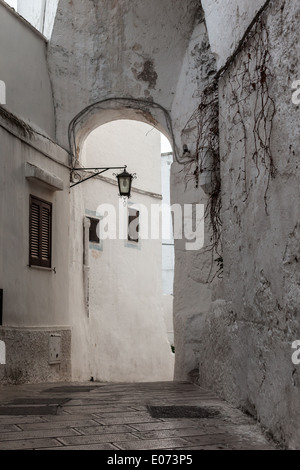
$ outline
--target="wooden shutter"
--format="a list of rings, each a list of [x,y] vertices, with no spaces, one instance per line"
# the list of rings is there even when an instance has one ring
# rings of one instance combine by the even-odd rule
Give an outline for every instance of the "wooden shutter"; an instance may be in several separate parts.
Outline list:
[[[52,220],[52,205],[35,197],[31,196],[30,199],[30,251],[29,261],[30,265],[46,267],[51,268],[51,242]]]
[[[32,199],[30,210],[31,208],[30,227],[30,257],[31,259],[30,264],[35,264],[39,262],[39,248],[40,242],[39,244],[40,224],[40,207],[39,203]]]

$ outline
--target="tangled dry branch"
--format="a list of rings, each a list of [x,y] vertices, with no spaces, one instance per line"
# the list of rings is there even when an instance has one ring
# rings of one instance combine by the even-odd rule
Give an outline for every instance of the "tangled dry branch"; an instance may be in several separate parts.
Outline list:
[[[273,120],[276,112],[275,103],[270,91],[270,82],[272,78],[269,36],[263,15],[270,2],[268,0],[252,22],[232,57],[228,60],[226,65],[216,74],[212,83],[203,90],[200,103],[185,127],[196,129],[195,150],[194,154],[186,154],[185,167],[186,181],[194,180],[197,188],[200,184],[201,175],[208,172],[211,176],[211,181],[205,218],[209,217],[212,236],[211,243],[205,251],[212,251],[212,261],[218,263],[219,269],[212,277],[219,276],[223,269],[221,234],[222,234],[221,203],[220,159],[219,146],[219,98],[218,93],[219,81],[226,76],[226,83],[230,88],[230,101],[229,105],[233,111],[232,128],[240,124],[242,131],[242,140],[245,148],[242,157],[241,174],[238,179],[244,181],[244,203],[247,199],[252,185],[248,181],[247,169],[249,164],[247,157],[250,152],[259,178],[262,167],[267,175],[266,187],[264,197],[266,214],[268,213],[267,200],[267,195],[271,179],[277,174],[271,149],[271,142],[273,127]],[[253,125],[249,125],[249,116],[253,117]],[[232,135],[236,134],[235,130]]]
[[[243,166],[241,178],[244,183],[244,201],[246,201],[249,195],[250,187],[247,170],[248,166],[247,157],[249,153],[246,143],[250,142],[252,147],[251,151],[253,160],[257,171],[257,179],[259,176],[263,167],[267,173],[267,181],[264,197],[266,213],[268,213],[267,202],[267,195],[271,178],[276,177],[276,169],[271,149],[271,141],[273,126],[273,120],[276,112],[274,99],[272,97],[270,91],[270,81],[273,77],[270,64],[271,58],[269,50],[269,34],[262,18],[260,18],[253,29],[247,43],[247,50],[239,61],[239,66],[238,71],[234,73],[228,71],[227,81],[231,89],[232,102],[231,106],[235,108],[235,113],[233,117],[233,126],[240,125],[242,130],[242,140],[244,143],[243,162]],[[252,128],[247,124],[247,116],[252,116],[253,121]]]
[[[203,90],[200,103],[188,122],[186,126],[196,130],[196,139],[195,152],[186,156],[185,166],[186,184],[193,178],[196,188],[200,186],[208,186],[208,200],[205,213],[205,220],[209,220],[211,238],[209,246],[203,252],[211,251],[214,263],[216,254],[218,260],[221,259],[221,233],[222,229],[221,214],[221,192],[220,169],[219,134],[219,106],[218,83],[215,81]],[[221,275],[222,268],[212,275]],[[209,276],[210,280],[213,272],[213,263]]]

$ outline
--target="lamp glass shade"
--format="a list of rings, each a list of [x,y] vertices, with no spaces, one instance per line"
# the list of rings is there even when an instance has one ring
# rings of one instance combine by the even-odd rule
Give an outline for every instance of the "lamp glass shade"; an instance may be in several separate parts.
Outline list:
[[[131,189],[132,179],[134,177],[125,170],[124,172],[117,175],[119,190],[119,195],[122,197],[126,197],[130,198]]]

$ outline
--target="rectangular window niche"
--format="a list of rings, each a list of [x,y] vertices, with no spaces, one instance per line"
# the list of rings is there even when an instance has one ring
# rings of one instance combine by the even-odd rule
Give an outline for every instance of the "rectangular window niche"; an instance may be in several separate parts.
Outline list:
[[[128,202],[127,221],[127,240],[125,240],[125,247],[132,249],[141,250],[140,224],[141,222],[140,211],[137,204],[133,202]]]
[[[89,230],[89,249],[99,251],[103,251],[103,240],[101,240],[100,236],[101,232],[99,223],[100,224],[103,217],[97,215],[95,211],[93,211],[86,209],[85,214],[86,218],[89,219],[90,223]]]

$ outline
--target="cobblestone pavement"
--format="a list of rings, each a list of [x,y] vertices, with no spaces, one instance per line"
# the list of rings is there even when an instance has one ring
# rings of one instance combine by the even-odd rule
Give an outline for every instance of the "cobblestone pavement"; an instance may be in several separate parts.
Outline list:
[[[40,449],[63,450],[154,450],[158,449],[165,450],[276,450],[275,446],[267,440],[258,424],[249,417],[207,391],[191,383],[179,382],[146,383],[138,384],[107,384],[87,383],[5,386],[0,387],[0,450]]]

